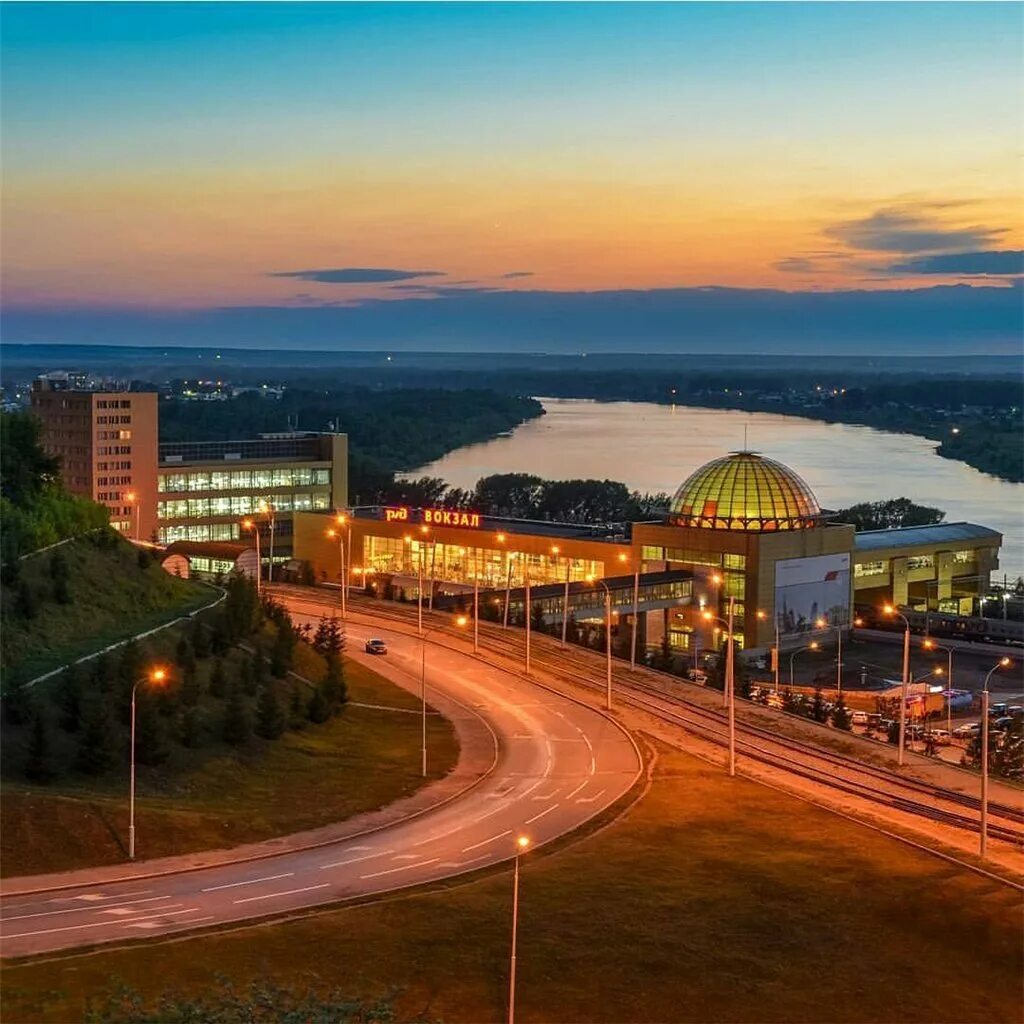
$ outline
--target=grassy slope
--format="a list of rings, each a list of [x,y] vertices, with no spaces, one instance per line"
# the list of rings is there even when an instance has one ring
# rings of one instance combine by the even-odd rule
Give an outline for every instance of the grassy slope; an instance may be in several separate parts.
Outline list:
[[[49,566],[53,552],[45,552],[21,562],[21,575],[38,597],[39,609],[35,618],[26,620],[16,613],[17,587],[5,587],[2,598],[2,661],[6,684],[16,680],[29,679],[76,658],[209,603],[217,595],[207,587],[171,576],[155,563],[144,570],[139,568],[137,550],[128,542],[115,536],[107,546],[95,534],[62,545],[60,549],[69,564],[71,603],[64,606],[53,601]]]
[[[589,840],[525,861],[522,877],[517,1012],[520,1021],[856,1021],[987,1022],[1019,1020],[1020,899],[1007,889],[823,812],[675,753],[662,757],[651,793],[621,821]],[[336,986],[358,998],[393,992],[400,1019],[502,1020],[506,998],[510,881],[507,871],[459,888],[314,915],[302,920],[4,970],[4,1016],[21,1021],[80,1019],[85,1000],[123,980],[150,998],[166,988],[213,993],[221,976],[241,984],[257,978],[295,989]]]
[[[350,706],[326,724],[288,733],[272,744],[255,738],[241,750],[222,743],[192,751],[174,744],[171,760],[158,767],[139,766],[136,810],[139,857],[147,858],[235,845],[324,825],[381,807],[415,791],[424,783],[419,773],[420,720],[417,716]],[[21,781],[4,782],[0,804],[0,872],[6,877],[124,861],[127,830],[127,764],[124,772],[96,779],[70,775],[46,786],[33,786]],[[346,662],[346,676],[352,701],[399,707],[419,707],[411,695],[365,667]],[[458,743],[450,723],[435,715],[427,720],[432,779],[445,775],[457,761]],[[310,648],[299,646],[295,670],[318,680],[324,671],[320,660]],[[18,746],[25,742],[24,729],[7,744],[5,777],[19,779],[12,766],[21,762]],[[214,729],[223,704],[207,695],[202,702]],[[54,729],[54,740],[72,745],[76,740]],[[208,673],[213,664],[207,660],[200,669]],[[173,648],[174,630],[165,640]]]

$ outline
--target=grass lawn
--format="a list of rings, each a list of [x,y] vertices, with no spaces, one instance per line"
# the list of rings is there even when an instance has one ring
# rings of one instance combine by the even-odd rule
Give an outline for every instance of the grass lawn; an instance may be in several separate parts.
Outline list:
[[[2,659],[5,685],[33,678],[87,654],[209,604],[217,593],[204,585],[167,574],[155,561],[143,568],[139,564],[139,552],[128,542],[109,531],[78,539],[20,562],[20,579],[34,597],[36,615],[26,619],[20,606],[19,585],[2,588]],[[54,585],[50,572],[51,561],[58,551],[67,564],[69,604],[54,600]]]
[[[548,856],[538,852],[523,863],[516,1017],[521,1021],[870,1021],[973,1022],[1020,1020],[1020,898],[1010,890],[787,797],[675,752],[661,754],[651,792],[610,828]],[[242,987],[259,980],[294,990],[338,988],[354,998],[370,1000],[391,993],[399,1020],[498,1021],[505,1015],[511,874],[507,870],[452,889],[320,913],[289,922],[3,969],[3,1017],[24,1022],[80,1020],[86,1002],[123,981],[152,1001],[163,990],[214,995],[224,978]]]
[[[160,767],[139,767],[136,813],[140,859],[236,845],[324,825],[384,806],[420,788],[420,721],[417,716],[350,706],[324,724],[287,732],[274,743],[253,738],[246,747],[234,748],[222,743],[194,750],[175,745],[171,759]],[[126,860],[128,761],[123,772],[97,779],[69,775],[47,786],[5,781],[0,802],[0,864],[4,877],[120,862]],[[351,701],[398,707],[419,707],[412,696],[371,670],[349,661],[345,668]],[[458,758],[458,744],[452,726],[438,715],[428,718],[431,773],[427,781],[448,773]],[[319,656],[302,644],[296,650],[296,671],[319,678],[323,671]]]

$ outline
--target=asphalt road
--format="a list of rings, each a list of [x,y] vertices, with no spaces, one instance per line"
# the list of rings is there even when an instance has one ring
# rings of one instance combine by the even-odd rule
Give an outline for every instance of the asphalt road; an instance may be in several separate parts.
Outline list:
[[[518,835],[529,835],[533,849],[573,830],[615,802],[633,785],[642,769],[638,752],[625,730],[597,712],[463,654],[427,641],[427,699],[436,691],[473,709],[493,730],[499,753],[496,767],[482,782],[445,805],[368,835],[262,859],[120,882],[98,881],[87,871],[74,874],[75,887],[24,894],[0,895],[0,953],[5,959],[100,943],[121,942],[240,921],[394,891],[471,872],[512,857]],[[348,650],[355,659],[369,658],[376,670],[418,694],[421,652],[420,640],[383,627],[349,623]],[[382,636],[391,646],[388,656],[372,658],[361,653],[366,638]],[[53,884],[67,885],[69,875],[52,876]],[[418,765],[420,750],[410,750],[410,758]]]

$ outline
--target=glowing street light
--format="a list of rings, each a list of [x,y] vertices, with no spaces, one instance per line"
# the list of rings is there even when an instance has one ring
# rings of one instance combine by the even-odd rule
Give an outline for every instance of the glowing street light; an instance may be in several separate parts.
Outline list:
[[[1008,668],[1012,663],[1010,657],[1003,657],[997,663],[986,675],[982,695],[982,728],[981,761],[982,778],[981,787],[980,820],[980,855],[983,860],[986,856],[987,848],[988,814],[989,752],[989,683],[992,675],[1001,668]]]
[[[842,690],[842,629],[840,625],[836,624],[830,624],[823,616],[816,620],[815,624],[818,629],[835,629],[837,640],[837,694],[841,694]]]
[[[519,892],[520,856],[530,847],[530,838],[524,835],[519,835],[516,840],[514,862],[512,916],[512,928],[509,985],[508,1014],[508,1024],[514,1024],[515,1001],[516,965],[517,935]]]
[[[640,563],[637,559],[634,564],[634,576],[633,597],[630,664],[632,672],[636,670],[636,654],[638,623],[639,584],[640,570]],[[628,563],[630,559],[626,553],[620,553],[618,557],[620,562]]]
[[[793,651],[790,657],[790,667],[789,676],[791,689],[794,685],[794,660],[797,654],[807,650],[816,651],[820,649],[820,644],[816,641],[812,641],[807,645]]]
[[[898,765],[903,766],[905,758],[906,708],[910,678],[910,638],[911,634],[909,620],[891,604],[885,604],[883,608],[884,615],[897,617],[903,620],[905,628],[904,633],[901,696],[898,748]]]
[[[947,655],[947,687],[948,695],[946,699],[947,715],[947,729],[952,735],[952,723],[951,719],[952,709],[953,662],[953,649],[947,646],[939,645],[929,638],[922,640],[922,649],[930,651],[944,651]]]
[[[778,695],[779,689],[780,661],[780,633],[778,619],[776,616],[774,625],[775,641],[772,653],[772,664],[774,679],[774,692]],[[758,609],[756,613],[758,620],[767,620],[767,613],[763,610]]]
[[[146,675],[137,680],[132,687],[131,698],[130,729],[130,809],[129,832],[129,859],[135,860],[135,814],[136,766],[135,749],[136,727],[136,692],[139,685],[147,681],[156,687],[163,684],[168,676],[164,668],[154,668]]]
[[[243,529],[251,531],[254,535],[257,561],[256,585],[258,596],[261,592],[262,564],[260,546],[260,535],[258,525],[251,519],[247,518],[242,521],[241,525]]]
[[[134,538],[137,542],[140,538],[140,527],[141,503],[135,491],[129,491],[124,494],[124,498],[127,503],[133,507],[134,531]]]
[[[338,543],[339,563],[341,585],[340,592],[340,604],[342,621],[347,618],[347,590],[348,574],[346,564],[344,537],[341,531],[331,528],[326,531],[325,535],[329,540],[337,539]]]
[[[426,727],[427,716],[425,695],[426,689],[426,657],[427,637],[442,627],[434,626],[421,635],[421,762],[422,776],[427,777],[427,750]],[[465,616],[459,616],[456,620],[456,624],[461,627],[465,627],[467,620]]]
[[[723,696],[728,708],[728,766],[730,777],[735,775],[736,752],[735,737],[735,695],[734,674],[735,670],[734,653],[735,642],[734,633],[734,613],[735,597],[729,596],[727,619],[720,619],[708,611],[702,612],[702,618],[709,622],[716,621],[726,627],[726,676]]]

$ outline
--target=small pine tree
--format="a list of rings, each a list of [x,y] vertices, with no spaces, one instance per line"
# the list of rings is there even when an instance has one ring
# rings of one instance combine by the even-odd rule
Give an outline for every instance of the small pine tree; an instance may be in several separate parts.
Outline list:
[[[58,549],[52,554],[49,566],[50,575],[53,585],[53,598],[59,604],[67,605],[71,603],[72,597],[70,590],[70,572],[67,561],[62,551]]]
[[[249,658],[243,659],[240,669],[239,681],[243,691],[246,695],[251,697],[258,695],[259,687],[255,677],[255,668],[253,660]]]
[[[321,686],[324,697],[332,711],[347,703],[348,698],[347,687],[344,677],[343,665],[339,656],[329,654],[326,658],[326,671]]]
[[[295,633],[290,620],[284,619],[278,623],[277,631],[271,655],[271,674],[277,678],[284,679],[292,666],[295,641]]]
[[[195,653],[188,637],[182,636],[179,640],[176,647],[175,661],[177,665],[183,672],[194,671],[196,664]]]
[[[42,712],[37,711],[33,718],[32,727],[26,761],[24,767],[24,775],[30,781],[44,784],[54,778],[54,773],[51,757],[51,745],[48,720]]]
[[[62,729],[68,732],[76,732],[80,726],[83,686],[82,672],[77,665],[71,665],[61,676],[59,687],[56,695],[59,714],[59,724]]]
[[[181,702],[187,707],[193,707],[198,704],[202,694],[202,689],[198,673],[194,664],[182,670],[182,681],[180,691]]]
[[[837,696],[836,702],[831,712],[831,723],[834,728],[844,731],[851,731],[852,727],[852,713],[845,701],[844,695],[840,692]]]
[[[227,677],[225,669],[224,660],[219,657],[215,659],[209,678],[209,690],[210,694],[218,698],[223,698],[227,692]]]
[[[257,649],[252,658],[252,677],[254,685],[258,688],[263,685],[267,677],[267,667],[266,662],[261,652]]]
[[[281,736],[285,728],[285,716],[272,684],[267,684],[261,688],[257,703],[257,718],[256,731],[259,736],[265,739],[274,740]]]
[[[816,687],[811,707],[811,716],[813,720],[820,723],[828,722],[829,714],[825,706],[825,702],[821,688]]]
[[[188,748],[193,749],[201,747],[204,736],[204,715],[200,708],[194,706],[190,706],[185,709],[181,722],[180,738],[183,745]]]
[[[318,686],[314,690],[307,706],[307,716],[310,721],[316,724],[321,724],[327,721],[331,713],[331,708],[323,692],[323,686]]]
[[[146,548],[141,547],[137,549],[137,566],[140,571],[147,571],[152,562],[152,557]]]
[[[306,727],[306,710],[299,684],[293,683],[290,688],[288,718],[288,728],[295,730],[300,730]]]
[[[190,636],[191,645],[196,657],[202,659],[210,656],[211,651],[211,645],[209,633],[198,615],[192,621]]]
[[[3,710],[5,720],[12,725],[19,725],[29,721],[33,712],[34,702],[30,689],[22,683],[11,685],[3,694]]]
[[[112,768],[119,759],[119,746],[115,725],[108,703],[103,694],[94,691],[84,703],[76,762],[78,768],[85,773],[94,776],[103,774]]]
[[[222,728],[223,739],[231,745],[241,745],[247,742],[251,735],[252,728],[250,718],[240,688],[232,684],[225,707]]]

